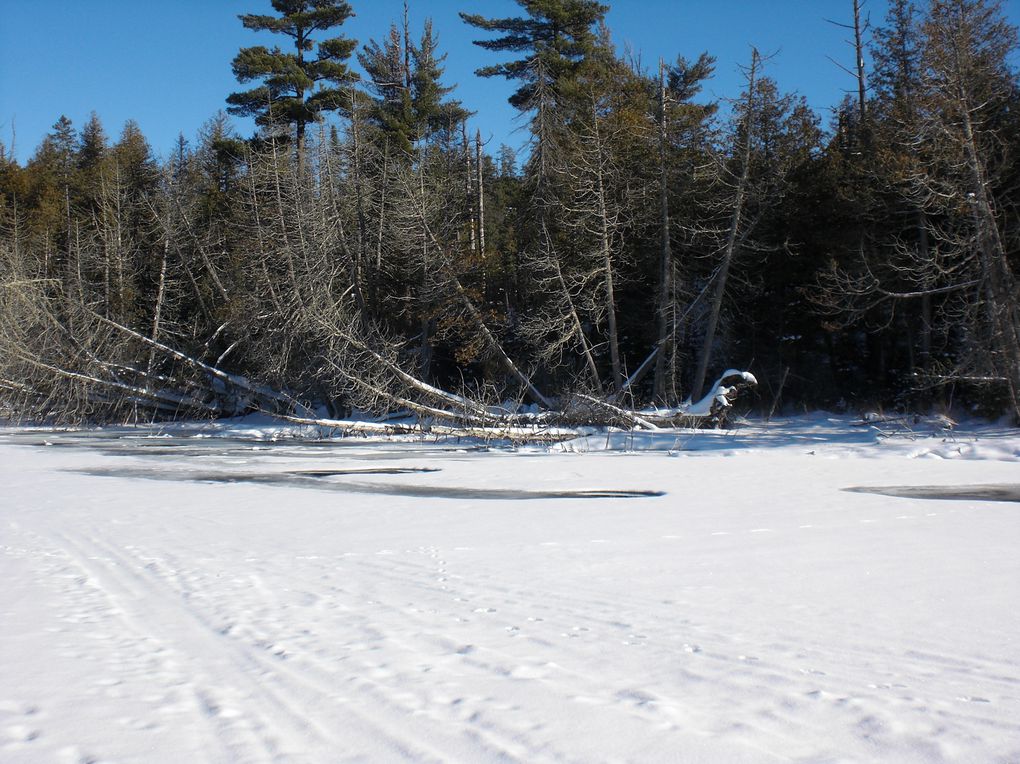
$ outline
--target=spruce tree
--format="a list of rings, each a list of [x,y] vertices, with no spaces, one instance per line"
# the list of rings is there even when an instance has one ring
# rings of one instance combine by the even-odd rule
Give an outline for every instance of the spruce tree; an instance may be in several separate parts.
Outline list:
[[[44,141],[44,146],[49,145],[56,154],[58,169],[62,181],[66,186],[70,181],[70,177],[74,169],[74,159],[76,136],[71,120],[64,115],[63,114],[53,126],[53,132]]]
[[[419,45],[410,42],[406,18],[403,35],[394,24],[388,36],[381,44],[372,39],[357,57],[371,79],[371,89],[376,97],[371,110],[371,119],[398,149],[409,155],[420,139],[458,124],[469,115],[458,101],[445,98],[455,88],[441,84],[446,55],[438,53],[438,39],[434,33],[431,20],[425,22]]]
[[[371,109],[371,119],[398,148],[409,155],[413,149],[414,137],[414,119],[411,98],[410,46],[406,37],[407,31],[402,35],[397,26],[393,24],[387,37],[381,43],[371,39],[358,54],[358,59],[368,76],[370,83],[369,87],[376,97]]]
[[[462,107],[458,100],[447,100],[446,96],[454,90],[454,86],[444,86],[441,82],[445,70],[444,63],[447,55],[438,53],[438,38],[433,32],[431,20],[426,20],[419,45],[411,47],[413,66],[411,74],[411,84],[412,103],[418,130],[427,133],[433,133],[453,129],[469,116],[469,112]]]
[[[89,171],[97,167],[107,152],[108,140],[102,124],[97,114],[92,112],[89,120],[83,128],[80,135],[78,153],[78,164],[80,170]]]
[[[272,50],[262,46],[243,48],[233,60],[233,72],[240,83],[262,82],[252,89],[231,94],[227,99],[230,113],[243,116],[254,116],[257,125],[270,128],[293,126],[299,148],[303,145],[306,126],[321,113],[340,109],[350,99],[345,87],[353,78],[345,62],[354,50],[355,41],[339,36],[315,42],[312,35],[339,27],[353,14],[346,0],[272,0],[272,5],[280,16],[245,14],[239,17],[245,27],[254,31],[267,31],[285,35],[293,39],[294,52],[286,52],[275,46]]]

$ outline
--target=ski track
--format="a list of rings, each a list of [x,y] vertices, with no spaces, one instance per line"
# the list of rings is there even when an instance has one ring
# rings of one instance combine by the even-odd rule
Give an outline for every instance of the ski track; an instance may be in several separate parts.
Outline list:
[[[120,481],[136,493],[114,502],[99,492],[81,508],[70,507],[64,490],[42,488],[43,499],[0,514],[0,570],[26,585],[1,601],[3,620],[24,618],[19,638],[4,655],[38,655],[31,668],[0,656],[0,762],[184,761],[243,762],[419,761],[578,762],[600,761],[1007,762],[1020,760],[1020,660],[993,635],[970,642],[957,637],[956,609],[905,614],[826,596],[840,576],[823,570],[824,554],[804,551],[827,545],[841,555],[900,544],[913,562],[929,563],[923,544],[955,533],[992,510],[1000,533],[1019,528],[1011,508],[837,494],[843,482],[824,495],[855,507],[853,513],[806,509],[784,512],[753,502],[679,522],[664,509],[669,498],[574,502],[546,527],[534,511],[518,524],[506,516],[520,510],[515,502],[432,501],[422,518],[416,499],[357,498],[374,503],[349,522],[329,516],[323,536],[285,521],[275,539],[263,533],[284,502],[308,502],[309,492],[259,486],[186,486]],[[573,456],[554,469],[533,469],[535,486],[661,488],[626,474],[606,473],[606,458]],[[428,485],[512,483],[518,460],[500,454],[483,464],[459,456],[438,461],[444,472],[386,478]],[[57,475],[52,466],[21,458],[27,473],[8,476],[13,495],[30,496],[33,481]],[[203,465],[273,469],[280,454],[225,458],[203,451]],[[370,451],[331,459],[304,454],[309,467],[364,465]],[[109,478],[59,476],[77,491],[108,491]],[[856,586],[885,604],[893,579],[873,584],[857,570]],[[818,565],[820,583],[798,584],[798,566]],[[220,505],[251,508],[252,529],[244,512],[223,514]],[[925,583],[915,571],[903,570],[906,587]],[[148,458],[171,459],[167,470],[188,462],[162,452]],[[211,489],[219,498],[204,506],[192,503]],[[139,496],[165,508],[150,517]],[[1017,603],[1016,583],[999,601]],[[65,449],[58,464],[80,462]],[[916,597],[938,603],[938,596],[921,590]],[[4,457],[27,452],[0,445]],[[903,633],[914,620],[928,629]],[[875,562],[876,577],[891,570]],[[665,481],[675,494],[683,483]]]

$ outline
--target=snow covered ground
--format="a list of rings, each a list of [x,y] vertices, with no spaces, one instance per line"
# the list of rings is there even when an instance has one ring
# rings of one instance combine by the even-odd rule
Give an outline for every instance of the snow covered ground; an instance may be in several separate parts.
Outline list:
[[[264,422],[74,433],[7,429],[0,434],[0,762],[670,761],[695,762],[1018,762],[1020,752],[1020,432],[988,426],[947,435],[924,425],[854,425],[847,420],[815,416],[717,433],[600,434],[549,449],[487,450],[467,444],[350,439],[333,443],[284,437],[297,431]],[[901,494],[939,495],[932,485],[957,498],[911,498],[843,489],[877,487]]]

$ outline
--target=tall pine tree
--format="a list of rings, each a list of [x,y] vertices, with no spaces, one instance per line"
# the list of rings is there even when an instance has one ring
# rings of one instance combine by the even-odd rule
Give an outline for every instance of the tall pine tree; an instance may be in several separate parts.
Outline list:
[[[299,149],[303,146],[306,127],[322,112],[339,110],[350,97],[344,86],[353,78],[346,64],[357,43],[340,35],[316,42],[312,35],[341,26],[353,13],[346,0],[272,0],[272,5],[280,16],[245,14],[239,17],[245,27],[254,31],[267,31],[292,37],[294,52],[285,52],[278,47],[256,46],[242,49],[233,61],[233,72],[240,83],[263,82],[252,89],[233,93],[227,99],[230,113],[253,117],[259,126],[274,128],[293,125]]]

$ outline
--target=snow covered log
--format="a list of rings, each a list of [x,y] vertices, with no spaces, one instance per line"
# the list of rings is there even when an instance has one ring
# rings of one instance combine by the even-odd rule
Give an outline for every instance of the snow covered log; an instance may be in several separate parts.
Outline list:
[[[734,402],[742,395],[757,385],[757,380],[752,373],[728,368],[714,383],[707,394],[697,402],[693,402],[689,399],[679,406],[672,408],[652,408],[638,413],[646,421],[661,427],[689,426],[694,427],[721,427],[725,422]]]

